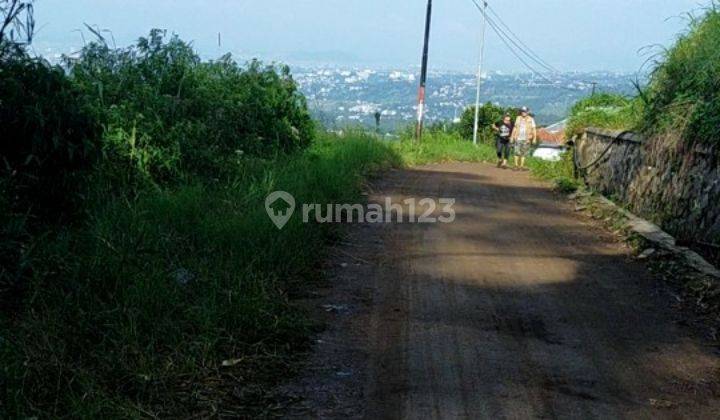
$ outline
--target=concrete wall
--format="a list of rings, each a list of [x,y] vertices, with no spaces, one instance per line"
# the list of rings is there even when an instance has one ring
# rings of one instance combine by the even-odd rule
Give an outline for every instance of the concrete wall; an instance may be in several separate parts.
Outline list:
[[[586,166],[599,158],[605,150],[609,149],[596,166],[583,172],[588,185],[627,207],[632,211],[658,224],[671,233],[680,241],[720,244],[720,149],[699,145],[688,146],[686,142],[670,136],[645,139],[636,134],[596,129],[589,129],[577,143],[577,160],[580,167]]]

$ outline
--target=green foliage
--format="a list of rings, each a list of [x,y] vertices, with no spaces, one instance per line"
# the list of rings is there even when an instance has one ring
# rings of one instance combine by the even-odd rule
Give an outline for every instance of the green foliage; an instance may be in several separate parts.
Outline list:
[[[315,276],[315,267],[323,256],[323,245],[335,229],[329,225],[304,224],[298,213],[282,231],[277,230],[265,213],[264,200],[268,193],[279,189],[292,193],[299,203],[356,202],[364,175],[400,161],[391,147],[362,134],[352,133],[343,138],[322,135],[309,150],[271,160],[243,159],[229,181],[213,186],[194,182],[171,188],[117,196],[104,193],[92,210],[87,225],[74,229],[63,229],[33,242],[32,300],[14,330],[1,333],[0,362],[8,391],[9,416],[135,418],[140,411],[163,417],[183,417],[208,411],[220,403],[227,407],[262,399],[254,390],[257,384],[277,381],[290,356],[306,345],[309,325],[300,311],[289,304],[288,293]],[[223,360],[239,360],[233,367],[221,367]],[[233,395],[246,395],[239,402]]]
[[[77,59],[67,59],[67,71],[27,57],[21,45],[4,42],[0,67],[0,123],[4,129],[0,149],[0,303],[0,417],[136,417],[141,413],[184,416],[189,412],[209,412],[211,406],[232,393],[204,385],[212,382],[245,389],[249,401],[257,385],[278,380],[272,369],[286,369],[285,362],[307,341],[307,319],[288,303],[288,293],[303,279],[312,278],[324,244],[332,229],[293,222],[279,233],[264,213],[264,196],[273,189],[283,189],[318,203],[356,199],[363,174],[398,162],[397,154],[388,147],[357,133],[341,140],[316,135],[303,98],[287,69],[253,62],[242,68],[226,56],[214,62],[202,62],[187,43],[154,30],[148,38],[127,49],[111,49],[102,41],[86,46]],[[243,360],[232,368],[220,370],[222,360]],[[57,223],[72,215],[73,224]]]
[[[491,161],[497,158],[493,147],[483,143],[476,146],[471,142],[461,138],[459,134],[452,132],[448,133],[441,131],[427,130],[420,143],[415,142],[412,134],[406,133],[399,142],[394,144],[395,148],[402,157],[405,164],[412,165],[419,165],[434,162],[456,161],[483,162]]]
[[[571,150],[563,154],[561,160],[557,161],[547,161],[534,158],[528,159],[528,166],[531,170],[533,175],[537,178],[554,182],[556,190],[562,193],[571,193],[577,190],[581,184],[580,181],[575,179],[574,174],[573,154]]]
[[[310,144],[314,129],[304,98],[298,91],[287,67],[277,68],[254,61],[243,69],[227,56],[213,62],[202,62],[189,45],[173,35],[168,40],[163,31],[153,30],[148,38],[141,38],[135,46],[123,49],[111,49],[102,41],[85,46],[78,59],[67,59],[71,75],[105,128],[105,153],[117,163],[123,163],[156,182],[175,178],[184,171],[216,174],[226,168],[225,163],[232,162],[238,153],[265,157],[302,149]]]
[[[29,231],[27,224],[27,215],[19,211],[11,200],[13,196],[7,179],[0,179],[0,239],[0,288],[0,307],[8,314],[13,313],[18,309],[21,303],[20,297],[26,285],[21,280],[27,273],[28,265],[24,256],[25,252],[23,245],[28,241]],[[0,381],[0,389],[2,388]]]
[[[638,126],[642,118],[643,104],[640,99],[631,99],[615,94],[601,93],[581,100],[572,107],[565,136],[569,139],[575,136],[579,136],[589,127],[624,130],[632,130]]]
[[[616,94],[604,93],[600,93],[595,95],[585,98],[577,102],[571,109],[570,113],[575,114],[591,108],[596,108],[600,109],[609,108],[621,108],[627,106],[630,102],[630,100],[623,96]]]
[[[52,66],[42,60],[29,58],[21,51],[0,59],[0,125],[3,131],[3,138],[0,144],[0,176],[6,184],[7,192],[12,197],[11,208],[20,208],[44,219],[57,219],[74,211],[78,200],[77,176],[79,171],[89,168],[95,161],[97,146],[100,135],[100,127],[89,112],[78,91],[61,68]]]
[[[517,116],[517,109],[513,108],[504,109],[489,102],[480,107],[478,121],[480,141],[487,143],[494,143],[494,132],[491,126],[499,121],[506,113],[511,115],[513,122]],[[470,106],[464,110],[459,125],[459,131],[461,136],[466,139],[473,139],[475,112],[475,106]]]
[[[580,185],[579,181],[573,178],[561,177],[556,179],[555,180],[555,187],[557,191],[563,194],[569,194],[573,193],[577,191]]]
[[[684,140],[717,143],[720,136],[720,56],[717,48],[720,43],[720,12],[713,3],[703,16],[690,18],[689,30],[679,38],[675,46],[665,52],[661,61],[653,72],[649,86],[644,95],[647,103],[645,131],[651,134],[669,130],[681,133]]]
[[[665,51],[657,60],[647,88],[641,89],[638,98],[630,99],[612,95],[598,95],[579,102],[573,107],[567,133],[568,137],[580,134],[588,126],[627,130],[640,130],[651,136],[667,132],[676,133],[686,141],[716,143],[720,135],[720,57],[717,53],[717,47],[720,43],[720,12],[714,4],[700,17],[690,16],[689,30],[682,35],[671,49]]]

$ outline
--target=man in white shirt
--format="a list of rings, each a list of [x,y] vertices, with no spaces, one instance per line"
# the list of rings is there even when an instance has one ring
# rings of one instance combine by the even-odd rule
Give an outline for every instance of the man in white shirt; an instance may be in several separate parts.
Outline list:
[[[514,160],[516,169],[526,171],[525,164],[525,159],[530,150],[531,146],[536,143],[537,137],[537,133],[536,124],[534,118],[530,116],[528,107],[522,107],[520,110],[520,114],[516,120],[512,136],[512,141],[514,148]]]

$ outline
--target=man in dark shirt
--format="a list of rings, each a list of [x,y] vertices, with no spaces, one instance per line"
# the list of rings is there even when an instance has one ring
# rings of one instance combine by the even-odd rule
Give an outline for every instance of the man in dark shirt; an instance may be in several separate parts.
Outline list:
[[[514,128],[512,123],[511,116],[506,114],[503,119],[494,124],[492,127],[496,134],[496,144],[498,160],[497,166],[503,168],[507,168],[507,165],[510,154],[510,140]]]

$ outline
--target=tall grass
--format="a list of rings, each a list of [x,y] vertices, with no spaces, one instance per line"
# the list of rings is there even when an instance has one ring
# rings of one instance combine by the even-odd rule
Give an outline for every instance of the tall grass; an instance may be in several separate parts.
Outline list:
[[[322,261],[326,242],[339,233],[332,225],[304,224],[297,215],[280,231],[271,223],[264,209],[265,196],[278,189],[291,193],[299,203],[357,202],[365,178],[386,167],[450,161],[495,161],[495,150],[487,144],[476,146],[456,134],[428,131],[420,144],[407,137],[396,143],[386,143],[356,131],[341,137],[319,133],[310,149],[270,159],[238,157],[229,177],[214,181],[190,177],[182,184],[136,192],[107,189],[114,183],[99,175],[90,185],[87,223],[38,235],[28,245],[23,258],[31,269],[28,298],[17,318],[0,318],[0,361],[2,372],[0,388],[4,393],[0,413],[3,417],[84,418],[170,417],[211,416],[218,407],[233,415],[262,415],[266,407],[266,393],[296,366],[292,361],[306,347],[313,325],[291,299],[317,277],[317,264]],[[567,168],[561,162],[546,171],[554,173]],[[547,167],[536,162],[537,171]]]
[[[574,168],[573,155],[572,151],[568,151],[563,154],[561,159],[557,161],[546,161],[534,158],[528,159],[528,166],[531,170],[533,176],[540,179],[554,182],[556,190],[565,193],[570,193],[576,191],[580,186],[580,181],[575,179]]]
[[[578,101],[571,109],[566,134],[567,139],[581,135],[588,127],[622,130],[632,130],[637,128],[642,124],[643,102],[638,98],[628,98],[614,94],[600,94]]]
[[[659,57],[648,88],[644,94],[647,104],[645,131],[651,134],[666,132],[678,133],[687,141],[716,145],[720,136],[720,58],[717,47],[720,43],[720,12],[714,0],[704,14],[699,16],[689,16],[689,26],[687,32],[681,36],[673,47],[665,51]]]
[[[321,136],[309,150],[271,160],[248,159],[238,162],[236,177],[215,185],[197,181],[166,190],[144,192],[136,196],[114,195],[98,192],[86,226],[66,229],[37,238],[28,258],[33,267],[27,310],[0,334],[0,358],[3,394],[2,417],[117,417],[210,415],[214,407],[237,408],[237,413],[258,413],[246,404],[263,404],[262,388],[282,378],[291,357],[306,344],[309,325],[306,317],[288,301],[290,294],[315,276],[315,265],[322,259],[325,240],[334,233],[332,226],[304,224],[296,217],[280,232],[265,214],[264,200],[269,191],[282,190],[292,193],[300,203],[357,201],[363,177],[379,169],[400,163],[398,155],[388,146],[358,133],[342,139]]]
[[[567,133],[568,138],[580,134],[588,127],[594,127],[640,131],[650,137],[666,134],[689,143],[699,142],[714,146],[720,137],[720,56],[717,52],[717,47],[720,43],[720,11],[715,0],[699,15],[688,14],[688,28],[671,48],[665,49],[655,56],[649,83],[645,88],[639,87],[639,95],[635,98],[626,98],[615,95],[601,94],[578,102],[572,109]]]
[[[470,141],[462,139],[458,133],[447,133],[440,131],[427,131],[420,142],[416,142],[410,134],[405,133],[399,142],[395,144],[395,148],[402,157],[405,164],[411,165],[419,165],[431,163],[455,161],[478,162],[488,162],[496,159],[496,153],[493,147],[485,143],[481,143],[476,146]]]

